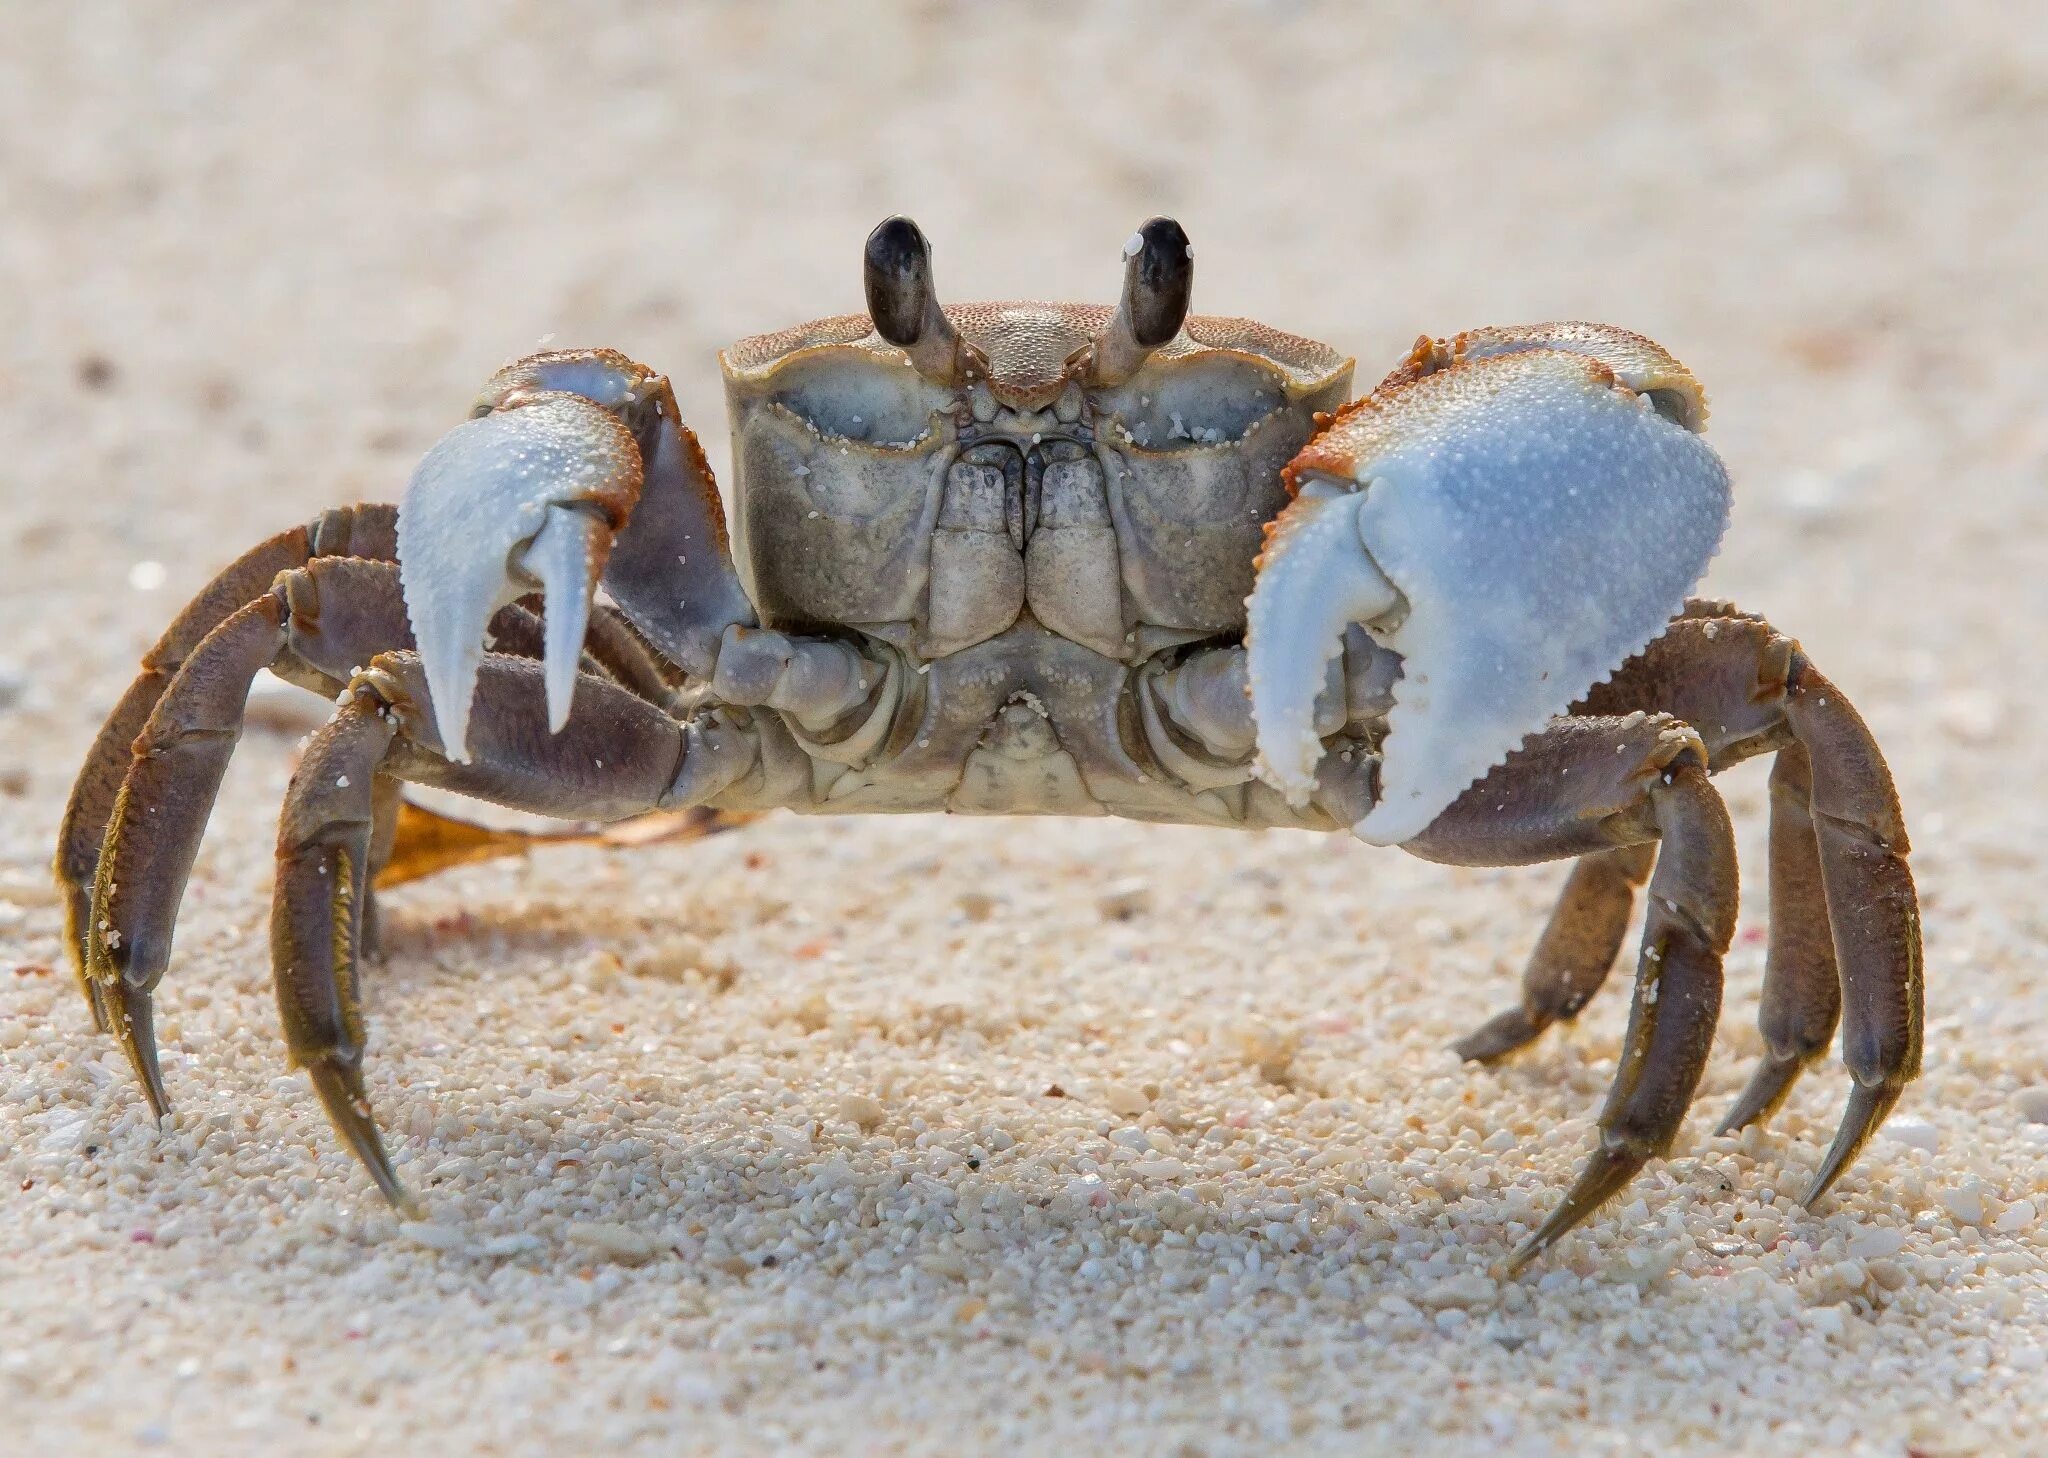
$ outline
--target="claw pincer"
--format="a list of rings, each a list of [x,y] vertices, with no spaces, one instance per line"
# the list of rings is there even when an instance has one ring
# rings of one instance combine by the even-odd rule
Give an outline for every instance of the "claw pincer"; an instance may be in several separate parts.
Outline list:
[[[537,588],[546,607],[546,684],[551,728],[566,722],[592,597],[610,553],[613,537],[638,501],[643,482],[641,454],[633,432],[615,411],[569,390],[533,389],[523,378],[483,413],[450,431],[427,454],[415,471],[400,505],[397,531],[403,588],[441,734],[452,758],[466,761],[470,706],[486,646],[485,631],[496,611]]]
[[[1306,792],[1321,754],[1306,714],[1347,623],[1357,622],[1404,661],[1382,751],[1380,802],[1352,829],[1374,844],[1409,841],[1518,744],[1664,630],[1718,547],[1731,503],[1726,469],[1691,427],[1705,412],[1689,375],[1649,342],[1615,329],[1557,324],[1489,332],[1419,349],[1405,367],[1330,424],[1287,468],[1297,497],[1273,524],[1249,604],[1247,646],[1260,753],[1271,783],[1293,795]]]
[[[1270,526],[1255,589],[1248,601],[1248,692],[1258,733],[1261,775],[1296,803],[1303,803],[1316,785],[1316,772],[1324,751],[1315,721],[1316,700],[1326,687],[1326,665],[1341,652],[1343,634],[1350,625],[1381,626],[1403,606],[1401,594],[1378,568],[1360,535],[1360,511],[1366,496],[1323,480],[1307,482],[1295,504]]]

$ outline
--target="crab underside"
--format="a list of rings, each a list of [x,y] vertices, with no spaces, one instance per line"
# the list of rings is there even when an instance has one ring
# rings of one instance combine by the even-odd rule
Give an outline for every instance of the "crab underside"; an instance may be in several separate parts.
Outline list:
[[[548,352],[509,365],[418,467],[400,505],[344,507],[255,547],[210,583],[165,632],[91,749],[65,815],[57,860],[71,952],[96,1020],[125,1047],[155,1112],[167,1108],[151,1020],[180,898],[259,670],[340,701],[298,765],[281,817],[271,945],[285,1036],[337,1129],[391,1201],[406,1201],[366,1102],[357,961],[376,933],[375,888],[526,843],[431,816],[400,799],[410,781],[556,817],[702,834],[767,810],[1105,814],[1196,824],[1340,829],[1447,864],[1576,861],[1511,1008],[1456,1046],[1468,1060],[1497,1060],[1584,1007],[1618,955],[1639,885],[1649,885],[1632,1015],[1596,1151],[1574,1186],[1511,1258],[1524,1264],[1671,1147],[1708,1058],[1736,911],[1735,849],[1712,773],[1771,754],[1771,919],[1761,1017],[1766,1053],[1723,1130],[1766,1118],[1841,1030],[1849,1106],[1806,1199],[1826,1193],[1920,1067],[1920,927],[1902,819],[1882,754],[1858,715],[1788,637],[1730,605],[1688,598],[1720,541],[1730,497],[1693,377],[1654,343],[1608,326],[1554,323],[1427,339],[1373,391],[1349,404],[1350,360],[1247,320],[1188,315],[1193,256],[1177,224],[1155,219],[1130,239],[1119,305],[939,305],[923,235],[893,218],[867,242],[867,311],[741,342],[724,356],[736,469],[726,504],[663,376],[607,350]]]

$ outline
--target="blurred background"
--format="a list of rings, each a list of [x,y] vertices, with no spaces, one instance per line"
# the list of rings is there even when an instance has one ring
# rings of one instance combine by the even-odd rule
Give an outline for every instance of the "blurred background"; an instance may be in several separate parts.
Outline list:
[[[728,459],[715,352],[735,337],[861,306],[859,247],[880,217],[908,212],[932,238],[941,297],[1115,297],[1123,238],[1149,214],[1178,216],[1195,242],[1197,311],[1249,315],[1353,352],[1369,384],[1422,333],[1549,318],[1606,319],[1659,339],[1702,378],[1737,487],[1736,524],[1708,587],[1779,621],[1858,702],[1890,753],[1913,828],[1927,905],[1933,1033],[1918,1117],[1966,1120],[1944,1148],[1990,1139],[2012,1079],[2046,1078],[2041,865],[2048,782],[2028,729],[2048,707],[2042,624],[2048,617],[2048,186],[2048,16],[2038,4],[1387,6],[1260,4],[231,5],[71,3],[0,12],[0,948],[18,969],[58,960],[42,867],[77,758],[144,647],[187,595],[246,544],[335,502],[394,498],[415,461],[500,363],[542,345],[609,344],[666,371],[719,468]],[[1443,967],[1470,969],[1439,1011],[1380,986],[1379,1022],[1330,1056],[1369,1070],[1377,1045],[1432,1049],[1502,999],[1555,876],[1530,871],[1471,881],[1365,853],[1317,872],[1376,926],[1457,928]],[[233,774],[196,893],[219,927],[191,943],[238,969],[192,1028],[256,1033],[237,1071],[255,1101],[280,1069],[261,977],[268,829],[290,742],[257,741]],[[62,1315],[113,1301],[90,1251],[103,1188],[0,1237],[55,1264],[6,1274],[42,1350],[91,1371],[107,1328]],[[1248,866],[1285,867],[1297,842],[1150,839],[1138,827],[1034,829],[1055,881],[1104,857],[1218,887]],[[1003,825],[875,828],[764,829],[768,848],[881,846],[841,864],[848,903],[882,900],[924,836],[972,866],[1004,854]],[[424,1079],[464,1027],[461,1000],[400,982],[383,1047]],[[101,1058],[61,977],[21,976],[0,1004],[55,1047],[33,1069]],[[2045,1329],[2040,1259],[2023,1270],[2029,1338],[1980,1309],[1954,1317],[1945,1360],[1975,1371]],[[1590,1452],[1629,1430],[1591,1371],[1613,1337],[1596,1324],[1565,1329]],[[1895,1393],[1870,1431],[1847,1398],[1815,1417],[1805,1447],[1897,1453],[1908,1423]],[[11,1406],[92,1427],[97,1378],[17,1389]],[[1760,898],[1762,777],[1730,777],[1754,897]],[[1846,1347],[1800,1354],[1817,1387],[1863,1380]],[[1730,980],[1730,1027],[1754,1017],[1755,947]],[[1591,1107],[1600,1079],[1565,1097],[1532,1076],[1514,1097]],[[169,1392],[175,1343],[160,1329],[146,1379]],[[1841,1092],[1830,1073],[1799,1105],[1827,1125]],[[1927,1354],[1925,1333],[1874,1339],[1887,1360]],[[1593,1024],[1612,1040],[1624,1001],[1612,994]]]

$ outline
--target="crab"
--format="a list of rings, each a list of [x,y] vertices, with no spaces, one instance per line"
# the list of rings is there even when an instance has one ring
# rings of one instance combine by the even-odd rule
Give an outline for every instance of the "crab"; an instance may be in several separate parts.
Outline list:
[[[1616,327],[1562,322],[1427,337],[1371,392],[1352,400],[1350,358],[1246,319],[1191,315],[1192,249],[1176,222],[1154,218],[1128,240],[1119,304],[940,303],[925,235],[900,216],[877,226],[864,247],[866,310],[740,341],[721,356],[734,444],[727,504],[664,376],[609,349],[540,352],[502,369],[414,471],[399,504],[343,507],[261,544],[220,573],[165,632],[91,748],[64,818],[56,866],[71,953],[96,1020],[125,1050],[158,1117],[168,1108],[151,1021],[181,895],[260,669],[339,702],[305,747],[280,815],[271,945],[284,1036],[338,1133],[390,1201],[408,1201],[365,1098],[359,961],[376,934],[376,888],[497,847],[403,802],[407,782],[587,824],[679,815],[694,834],[764,811],[1102,815],[1219,827],[1330,830],[1459,866],[1575,862],[1526,968],[1519,1002],[1454,1046],[1465,1059],[1493,1063],[1581,1011],[1617,960],[1639,886],[1649,886],[1631,1018],[1595,1149],[1571,1188],[1510,1257],[1519,1269],[1671,1149],[1709,1057],[1738,900],[1731,822],[1709,777],[1741,760],[1771,754],[1770,925],[1761,1007],[1764,1054],[1722,1130],[1764,1120],[1841,1030],[1848,1106],[1805,1199],[1826,1194],[1919,1070],[1923,1017],[1919,922],[1904,825],[1884,757],[1857,712],[1789,637],[1732,605],[1689,597],[1720,545],[1731,499],[1695,378],[1659,345]]]

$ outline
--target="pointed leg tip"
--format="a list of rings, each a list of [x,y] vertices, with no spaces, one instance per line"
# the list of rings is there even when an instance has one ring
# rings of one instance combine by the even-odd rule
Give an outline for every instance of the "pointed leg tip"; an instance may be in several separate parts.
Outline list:
[[[145,1079],[143,1090],[145,1101],[149,1108],[155,1125],[161,1130],[169,1121],[173,1112],[172,1105],[159,1077]]]
[[[172,1113],[172,1106],[162,1076],[157,1050],[152,1039],[147,1045],[139,1045],[131,1049],[131,1057],[142,1086],[142,1092],[156,1124],[161,1128]]]
[[[1754,1104],[1746,1091],[1730,1107],[1727,1113],[1713,1131],[1715,1137],[1727,1137],[1739,1135],[1749,1126],[1766,1124],[1774,1110],[1774,1106]]]
[[[1854,1086],[1838,1130],[1801,1202],[1809,1210],[1826,1196],[1853,1163],[1873,1133],[1881,1126],[1903,1092],[1903,1083],[1858,1084]]]
[[[1533,1232],[1519,1243],[1503,1264],[1504,1278],[1516,1279],[1584,1218],[1588,1211],[1574,1210],[1567,1216],[1567,1207],[1572,1204],[1569,1194],[1563,1203]]]
[[[1549,1248],[1550,1241],[1541,1239],[1539,1231],[1522,1241],[1502,1264],[1501,1273],[1504,1279],[1516,1279]]]
[[[98,985],[101,1005],[106,1008],[108,1027],[126,1053],[156,1125],[161,1127],[172,1110],[163,1078],[153,1023],[153,1003],[150,993],[118,979]]]
[[[370,1110],[358,1069],[326,1059],[306,1063],[305,1069],[337,1134],[366,1170],[387,1202],[402,1213],[414,1214],[419,1207],[396,1174]]]
[[[1449,1045],[1451,1051],[1464,1062],[1491,1065],[1531,1043],[1542,1031],[1521,1008],[1513,1008],[1495,1016],[1473,1032]]]
[[[369,1158],[360,1154],[380,1195],[395,1213],[408,1220],[425,1219],[425,1207],[397,1176],[387,1160],[380,1165],[372,1165]],[[382,1157],[381,1143],[377,1154]]]
[[[1785,1057],[1767,1053],[1715,1132],[1718,1136],[1735,1134],[1752,1124],[1760,1124],[1770,1119],[1784,1103],[1810,1059],[1795,1056]]]
[[[1516,1250],[1505,1266],[1510,1276],[1518,1273],[1562,1237],[1574,1229],[1630,1183],[1647,1162],[1650,1156],[1604,1134],[1603,1140],[1563,1198],[1539,1226]]]

